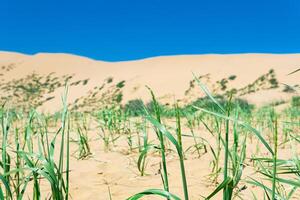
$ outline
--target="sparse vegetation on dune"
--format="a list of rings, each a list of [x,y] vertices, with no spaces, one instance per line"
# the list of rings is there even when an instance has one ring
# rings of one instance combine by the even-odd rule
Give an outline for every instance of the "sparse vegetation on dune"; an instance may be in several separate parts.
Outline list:
[[[210,76],[197,77],[192,81],[186,95],[196,88],[202,90],[206,96],[199,98],[184,105],[179,105],[176,101],[173,106],[160,104],[150,88],[151,101],[145,102],[139,99],[132,100],[122,105],[122,89],[126,84],[125,80],[115,83],[110,77],[100,86],[89,91],[87,96],[77,99],[73,104],[67,105],[67,88],[62,98],[62,110],[54,114],[40,113],[35,109],[45,101],[44,95],[53,92],[56,88],[63,87],[66,80],[73,86],[80,84],[86,85],[89,79],[70,82],[73,76],[57,77],[53,74],[43,77],[34,73],[25,79],[15,80],[1,84],[2,89],[9,92],[0,110],[1,126],[0,199],[12,200],[17,199],[50,199],[59,200],[77,199],[72,194],[72,164],[103,156],[93,153],[97,150],[90,143],[97,143],[97,149],[101,149],[103,153],[118,151],[118,146],[122,144],[122,152],[133,156],[135,162],[134,169],[137,177],[146,180],[153,171],[148,170],[154,166],[161,180],[161,185],[145,189],[136,188],[126,194],[129,200],[160,197],[164,199],[236,199],[298,199],[300,183],[299,170],[300,121],[299,96],[294,96],[284,109],[277,111],[276,106],[287,102],[269,104],[261,107],[255,106],[240,98],[243,94],[279,87],[274,71],[270,71],[247,86],[239,89],[230,88],[227,84],[239,77],[232,75],[217,82],[211,94],[201,81]],[[199,179],[206,180],[207,190],[199,191],[197,198],[190,190],[189,178],[193,176],[188,170],[190,161],[204,158],[208,161],[203,163],[210,172]],[[175,180],[170,168],[174,159],[178,166],[180,179]],[[111,191],[112,186],[108,186],[108,199],[118,199]],[[173,181],[178,181],[181,187],[174,192]],[[8,103],[12,99],[19,104]],[[125,164],[118,168],[126,168]],[[289,87],[286,92],[292,92]],[[149,165],[155,160],[156,164]],[[93,184],[86,181],[86,185]]]

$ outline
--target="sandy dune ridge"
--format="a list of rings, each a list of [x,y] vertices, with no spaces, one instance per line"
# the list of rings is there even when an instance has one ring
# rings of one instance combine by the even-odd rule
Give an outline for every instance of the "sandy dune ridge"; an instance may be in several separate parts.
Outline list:
[[[299,83],[299,73],[288,76],[287,74],[299,68],[300,64],[300,54],[235,54],[217,55],[213,54],[201,55],[189,55],[167,56],[156,57],[132,61],[118,62],[109,62],[99,61],[75,55],[58,53],[39,53],[34,55],[30,55],[8,52],[0,52],[0,66],[13,65],[13,69],[5,73],[4,79],[8,80],[20,78],[34,72],[38,74],[45,75],[55,72],[56,75],[74,75],[75,80],[89,79],[88,84],[70,88],[68,98],[70,102],[74,102],[75,99],[85,95],[91,89],[102,84],[105,79],[112,77],[115,82],[126,80],[123,90],[123,102],[133,99],[140,98],[144,100],[149,100],[150,96],[145,86],[146,84],[153,89],[156,95],[164,101],[172,101],[176,99],[184,98],[184,93],[189,87],[189,83],[193,78],[192,72],[198,75],[209,74],[213,82],[232,75],[237,76],[236,80],[232,83],[234,87],[242,87],[252,82],[261,75],[266,73],[271,69],[275,70],[277,80],[280,84],[280,88],[270,91],[264,91],[245,96],[246,99],[253,103],[262,103],[289,98],[289,94],[282,92],[282,83],[290,85],[295,85]],[[58,90],[55,95],[56,98],[46,103],[43,107],[44,110],[52,110],[61,104],[60,95],[63,90]],[[199,89],[199,97],[202,93]]]

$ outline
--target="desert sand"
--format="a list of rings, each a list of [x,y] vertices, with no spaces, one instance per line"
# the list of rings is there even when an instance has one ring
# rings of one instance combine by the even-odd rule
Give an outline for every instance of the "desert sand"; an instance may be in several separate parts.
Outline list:
[[[55,72],[56,75],[74,75],[75,80],[89,79],[88,84],[77,86],[69,89],[68,99],[71,104],[75,99],[85,95],[91,89],[102,84],[105,79],[112,77],[115,82],[125,80],[125,86],[122,90],[123,94],[123,103],[129,100],[139,98],[146,101],[150,99],[149,93],[145,86],[149,86],[161,100],[166,102],[184,98],[184,93],[189,87],[189,82],[194,79],[192,73],[198,76],[209,74],[212,82],[233,75],[237,77],[232,84],[233,87],[242,87],[254,81],[261,75],[267,73],[270,69],[274,69],[280,87],[275,90],[264,92],[258,92],[252,95],[245,95],[245,98],[252,103],[259,104],[289,98],[288,94],[282,92],[283,84],[287,84],[292,86],[299,83],[299,74],[286,75],[300,67],[300,54],[288,54],[284,55],[268,54],[260,54],[204,55],[191,55],[169,56],[156,57],[133,61],[119,62],[105,62],[68,54],[56,53],[58,54],[41,53],[33,55],[28,55],[6,52],[0,52],[0,65],[14,65],[13,69],[5,73],[4,79],[9,80],[23,77],[34,72],[38,74],[45,75]],[[56,98],[48,102],[43,106],[43,110],[48,111],[54,111],[61,103],[60,95],[63,90],[58,90],[55,96]],[[202,96],[200,89],[196,96]]]
[[[124,97],[122,101],[124,104],[129,100],[140,98],[146,101],[150,99],[149,91],[144,86],[150,86],[161,101],[171,103],[176,99],[181,99],[185,97],[184,93],[189,87],[189,83],[193,78],[192,73],[199,75],[210,74],[212,82],[233,75],[237,77],[232,86],[237,87],[242,87],[254,81],[261,75],[267,73],[270,69],[274,69],[280,87],[274,90],[262,91],[242,97],[255,104],[263,104],[268,102],[289,99],[292,95],[282,92],[283,84],[294,85],[299,84],[299,74],[287,75],[300,67],[300,54],[288,54],[284,55],[266,54],[196,55],[164,56],[124,62],[105,62],[68,54],[57,54],[41,53],[34,55],[29,55],[7,52],[0,52],[0,66],[13,66],[12,70],[6,72],[2,78],[6,81],[21,78],[34,72],[45,76],[53,72],[58,75],[73,75],[77,80],[89,79],[88,84],[70,87],[68,97],[69,103],[82,96],[86,95],[88,91],[102,84],[107,78],[112,77],[115,82],[125,80],[125,86],[122,90]],[[113,200],[125,199],[131,195],[149,188],[161,188],[161,179],[157,171],[160,160],[159,155],[153,155],[148,163],[147,175],[143,177],[139,176],[136,164],[138,154],[133,152],[129,153],[125,140],[108,152],[104,150],[96,132],[91,132],[89,136],[92,154],[88,159],[78,161],[75,157],[71,157],[71,193],[72,199],[93,199],[108,200],[110,191]],[[193,154],[186,160],[187,176],[191,199],[200,199],[200,195],[206,196],[216,187],[207,182],[209,171],[209,155],[207,154],[199,158]],[[180,176],[177,156],[170,154],[168,161],[172,192],[182,197]],[[62,87],[55,94],[55,98],[43,105],[41,109],[45,111],[58,111],[61,107],[61,99]],[[245,171],[244,176],[252,175],[251,167]],[[250,199],[251,194],[246,190],[244,199]],[[72,143],[71,151],[76,151],[76,145]],[[204,94],[199,90],[199,97]],[[187,146],[193,141],[186,141]]]

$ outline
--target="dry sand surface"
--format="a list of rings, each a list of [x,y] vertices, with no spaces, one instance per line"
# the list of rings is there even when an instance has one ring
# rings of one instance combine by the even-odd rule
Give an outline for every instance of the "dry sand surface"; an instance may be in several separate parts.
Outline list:
[[[0,66],[13,64],[15,68],[5,74],[4,79],[8,80],[20,78],[33,72],[46,75],[54,71],[57,75],[74,74],[77,79],[89,79],[88,85],[70,88],[68,98],[70,102],[81,96],[85,95],[89,89],[99,85],[108,77],[112,77],[117,81],[125,80],[126,84],[123,89],[124,101],[139,98],[149,101],[150,95],[144,86],[147,85],[151,87],[158,97],[165,98],[172,102],[174,98],[183,98],[185,90],[189,88],[189,83],[193,78],[192,72],[198,75],[210,74],[213,80],[218,80],[235,74],[237,77],[234,83],[236,87],[242,87],[252,82],[261,75],[267,73],[270,69],[274,69],[279,82],[291,85],[299,84],[299,75],[286,75],[300,67],[300,54],[275,55],[271,54],[248,54],[226,55],[190,55],[157,57],[134,61],[118,62],[108,62],[98,61],[79,56],[64,54],[52,54],[42,53],[34,55],[27,55],[5,52],[0,52]],[[71,191],[72,199],[96,199],[105,200],[109,199],[109,189],[113,200],[121,200],[145,189],[154,188],[161,188],[161,178],[157,171],[159,167],[160,158],[157,154],[150,157],[146,172],[147,176],[140,177],[136,165],[138,154],[133,152],[129,154],[126,139],[122,140],[109,152],[105,151],[96,131],[92,131],[89,136],[93,155],[88,159],[79,161],[75,158],[71,157]],[[216,187],[207,180],[210,168],[211,155],[204,154],[199,160],[196,155],[187,155],[186,168],[190,195],[191,199],[201,199],[201,195],[206,196]],[[168,157],[168,166],[172,193],[182,196],[182,190],[179,163],[176,154],[171,153]],[[259,104],[266,102],[289,98],[287,94],[282,92],[282,88],[273,90],[261,92],[246,96],[249,101]],[[43,110],[52,111],[61,109],[60,90],[54,99],[43,106]],[[251,193],[247,189],[243,194],[245,199],[251,199]],[[249,176],[253,172],[249,166],[244,172],[244,176]],[[71,150],[75,151],[78,145],[71,143]],[[192,144],[192,141],[184,141],[186,145]],[[214,199],[220,199],[219,195]]]

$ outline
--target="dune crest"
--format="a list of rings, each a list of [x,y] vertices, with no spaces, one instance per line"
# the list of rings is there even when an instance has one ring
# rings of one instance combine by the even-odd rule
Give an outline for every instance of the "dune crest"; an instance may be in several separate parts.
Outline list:
[[[267,73],[271,68],[275,72],[279,87],[267,92],[261,92],[244,96],[253,103],[259,104],[268,101],[289,98],[291,95],[283,91],[285,83],[292,86],[299,84],[299,74],[286,75],[300,67],[300,54],[242,54],[220,55],[211,54],[205,55],[193,55],[163,56],[132,61],[118,62],[109,62],[99,61],[80,56],[58,53],[60,54],[42,53],[31,55],[27,55],[9,52],[0,52],[0,64],[6,68],[11,68],[3,73],[2,80],[6,81],[25,77],[30,74],[34,73],[46,76],[54,72],[58,76],[70,75],[74,80],[88,80],[87,84],[82,84],[70,88],[69,99],[70,104],[78,98],[87,95],[88,91],[102,84],[107,78],[112,77],[114,82],[125,81],[125,85],[122,89],[123,98],[122,102],[134,99],[140,98],[147,101],[151,98],[144,85],[149,85],[159,98],[164,102],[171,102],[175,99],[181,99],[185,97],[185,91],[189,89],[190,82],[193,78],[192,72],[197,75],[201,76],[209,74],[211,85],[208,85],[209,88],[218,81],[231,76],[236,76],[235,80],[229,83],[231,88],[241,88],[254,81],[260,76]],[[55,98],[48,102],[42,107],[46,110],[60,105],[60,95],[63,89],[55,90]],[[202,93],[199,89],[199,97]]]

